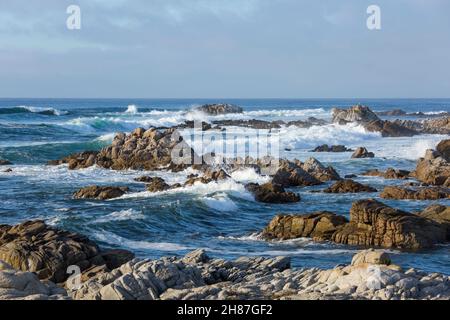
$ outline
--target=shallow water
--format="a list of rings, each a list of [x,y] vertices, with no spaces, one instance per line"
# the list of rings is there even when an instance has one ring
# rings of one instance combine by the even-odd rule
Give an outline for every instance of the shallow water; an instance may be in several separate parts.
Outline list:
[[[290,255],[294,266],[315,266],[326,268],[349,262],[357,248],[327,243],[317,244],[307,239],[279,242],[260,241],[255,235],[278,213],[303,213],[326,210],[347,216],[353,200],[371,197],[377,198],[377,194],[331,195],[309,192],[324,187],[292,188],[302,196],[302,202],[286,205],[258,204],[239,182],[264,182],[268,179],[249,169],[233,173],[232,179],[207,185],[200,185],[154,194],[143,191],[145,184],[134,182],[133,178],[144,174],[136,171],[117,172],[98,168],[70,171],[65,166],[49,167],[44,165],[46,161],[84,150],[97,150],[110,143],[116,131],[130,131],[139,126],[172,126],[188,120],[200,120],[209,121],[226,119],[301,120],[312,116],[329,120],[332,106],[347,107],[357,103],[368,104],[375,112],[399,108],[409,112],[432,112],[450,111],[450,100],[229,100],[245,108],[244,114],[211,117],[192,110],[194,106],[213,101],[202,100],[78,100],[2,99],[0,103],[0,158],[13,161],[12,173],[0,172],[0,223],[12,224],[29,219],[41,218],[56,226],[86,234],[105,246],[127,248],[144,257],[156,257],[173,254],[182,254],[194,248],[206,248],[212,256],[228,258],[244,255]],[[416,159],[446,136],[438,135],[427,135],[410,138],[381,138],[379,134],[366,132],[362,127],[351,125],[344,126],[328,125],[306,129],[289,127],[280,129],[280,149],[283,157],[305,160],[312,156],[327,164],[334,166],[341,176],[360,173],[373,168],[384,169],[391,167],[410,170],[414,168]],[[450,246],[445,245],[421,252],[408,252],[392,251],[395,262],[405,267],[413,266],[428,271],[436,271],[450,274]],[[71,195],[76,189],[90,184],[107,185],[128,185],[132,192],[119,199],[101,202],[72,200]],[[350,160],[351,153],[310,153],[311,149],[323,143],[342,144],[352,148],[364,146],[377,155],[374,159]],[[431,201],[382,201],[388,204],[409,211],[418,211],[429,205]],[[181,173],[157,172],[145,174],[161,176],[170,183],[184,182],[191,169]],[[388,184],[398,184],[403,182],[370,177],[357,177],[357,181],[367,183],[379,189]],[[239,128],[227,128],[238,134],[247,135],[251,130]],[[449,205],[450,201],[444,200],[438,203]]]

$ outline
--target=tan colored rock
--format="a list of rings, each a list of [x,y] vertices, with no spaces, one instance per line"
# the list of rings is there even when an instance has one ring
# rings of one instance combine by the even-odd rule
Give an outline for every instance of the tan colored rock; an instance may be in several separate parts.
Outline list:
[[[247,190],[251,192],[255,196],[255,200],[259,202],[268,203],[278,203],[276,204],[285,203],[292,203],[300,201],[300,197],[298,194],[291,192],[287,192],[282,185],[277,184],[270,182],[265,184],[261,185],[253,183],[248,184],[245,186]]]
[[[376,192],[378,191],[374,188],[370,187],[371,186],[361,184],[355,181],[350,179],[345,179],[347,180],[342,180],[337,182],[330,187],[324,190],[323,192],[328,193],[349,193],[370,192]]]
[[[419,159],[415,170],[414,175],[418,180],[424,183],[434,185],[441,186],[450,187],[450,163],[437,151],[427,150],[424,158]]]
[[[446,227],[447,231],[447,240],[450,241],[450,206],[445,206],[437,204],[436,205],[432,205],[428,207],[417,215],[434,221],[440,224],[445,227]]]
[[[384,265],[389,265],[391,264],[391,260],[389,254],[381,250],[370,249],[361,251],[360,252],[353,256],[351,264],[352,266],[365,265],[363,264]]]
[[[446,188],[438,187],[427,187],[416,189],[411,189],[395,186],[388,186],[381,192],[380,197],[386,199],[409,200],[431,200],[446,199],[450,199],[450,189]]]
[[[76,191],[73,195],[74,199],[89,199],[106,200],[115,198],[120,197],[126,193],[129,190],[128,187],[124,187],[102,186],[89,186]]]
[[[354,158],[374,158],[375,156],[373,152],[369,152],[365,147],[360,147],[355,150],[351,157]]]

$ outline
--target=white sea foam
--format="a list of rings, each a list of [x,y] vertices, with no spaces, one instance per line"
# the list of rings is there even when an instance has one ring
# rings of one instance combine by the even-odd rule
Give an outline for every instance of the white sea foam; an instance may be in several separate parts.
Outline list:
[[[203,197],[202,200],[208,207],[216,211],[224,212],[228,212],[237,210],[238,208],[236,204],[224,193],[220,193],[210,197]]]
[[[232,172],[231,175],[232,179],[238,182],[243,183],[257,183],[262,184],[268,182],[269,182],[270,178],[269,176],[263,176],[257,173],[254,168],[245,168],[247,169],[242,169]]]
[[[127,107],[127,111],[126,109],[125,113],[132,114],[137,114],[139,111],[137,106],[135,105],[130,105]]]
[[[24,106],[19,106],[16,108],[20,108],[28,111],[32,113],[47,114],[59,116],[68,114],[68,111],[64,111],[60,110],[50,107],[44,107]]]
[[[133,209],[128,209],[126,210],[116,211],[112,213],[102,217],[100,217],[94,220],[93,223],[105,223],[115,221],[119,221],[136,220],[145,219],[145,215],[138,211]]]

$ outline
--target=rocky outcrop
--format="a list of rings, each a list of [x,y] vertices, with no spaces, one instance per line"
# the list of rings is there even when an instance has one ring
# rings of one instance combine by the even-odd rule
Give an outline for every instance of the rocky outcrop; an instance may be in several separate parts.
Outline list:
[[[369,131],[381,133],[383,137],[389,137],[412,136],[418,134],[418,132],[414,130],[394,122],[386,121],[381,120],[368,106],[357,105],[347,109],[342,109],[334,108],[332,111],[332,121],[341,125],[354,122],[364,126]]]
[[[279,239],[283,240],[307,237],[311,238],[317,241],[323,241],[331,238],[332,234],[336,232],[338,228],[342,226],[348,222],[345,217],[336,215],[328,212],[316,212],[316,213],[301,215],[276,215],[260,235],[266,239]]]
[[[370,192],[377,192],[377,190],[367,185],[364,185],[355,181],[350,179],[345,179],[347,180],[342,180],[337,182],[328,188],[323,191],[323,192],[328,193],[349,193]]]
[[[343,145],[334,145],[330,146],[326,144],[314,148],[316,149],[310,151],[313,152],[333,152],[337,153],[344,152],[353,152],[354,150],[348,148]]]
[[[89,186],[80,189],[73,194],[73,199],[87,199],[106,200],[120,197],[126,193],[130,188],[126,187],[102,186]]]
[[[436,149],[444,159],[448,162],[450,161],[450,139],[446,139],[448,140],[443,140],[437,145]]]
[[[84,151],[86,152],[76,153],[68,156],[60,160],[53,160],[46,163],[49,165],[57,165],[68,164],[68,168],[71,170],[82,169],[93,166],[95,164],[96,164],[98,152],[96,151]]]
[[[233,113],[242,113],[243,109],[240,107],[235,105],[229,104],[206,104],[202,106],[197,108],[197,110],[204,112],[210,115],[217,115]]]
[[[48,281],[42,282],[33,272],[24,272],[15,270],[8,264],[0,260],[0,300],[68,300],[69,298],[65,289],[59,287],[52,282]]]
[[[424,210],[421,212],[417,214],[420,216],[429,219],[438,223],[445,227],[447,230],[447,241],[450,241],[450,207],[437,204],[436,205],[432,205],[428,207]]]
[[[352,155],[351,158],[374,158],[375,156],[376,155],[372,152],[370,152],[364,147],[358,147]]]
[[[0,159],[0,166],[5,165],[12,165],[12,163],[10,161],[6,160],[4,160]]]
[[[442,114],[447,116],[442,117],[442,115],[438,118],[422,120],[418,121],[408,120],[395,120],[394,123],[398,125],[415,131],[424,134],[450,134],[450,116],[447,114]]]
[[[376,169],[367,171],[361,174],[364,176],[381,177],[387,179],[408,179],[410,176],[410,171],[404,170],[396,170],[392,168],[388,168],[385,172],[380,171]]]
[[[350,222],[333,234],[331,238],[333,242],[351,245],[370,246],[374,246],[390,248],[413,249],[427,248],[446,241],[446,230],[440,225],[430,220],[399,210],[387,206],[382,203],[375,200],[363,200],[353,203],[350,213]]]
[[[154,192],[159,192],[168,190],[172,187],[166,183],[165,180],[159,177],[155,177],[148,181],[147,182],[146,187],[147,191]]]
[[[380,197],[385,199],[408,200],[431,200],[446,199],[450,199],[450,189],[446,188],[438,187],[428,187],[416,189],[412,189],[395,186],[388,186],[381,192]]]
[[[97,245],[86,237],[79,234],[61,230],[47,226],[43,221],[38,220],[25,222],[16,226],[0,225],[0,259],[11,265],[15,269],[27,272],[33,272],[41,279],[49,280],[58,283],[65,281],[69,275],[67,273],[67,268],[72,265],[76,265],[84,272],[97,267],[103,266],[102,270],[111,270],[133,258],[133,254],[127,251],[123,250],[106,251],[102,252]]]
[[[267,238],[287,238],[304,237],[311,233],[313,239],[322,241],[326,240],[344,244],[370,247],[374,246],[390,248],[411,249],[426,248],[446,241],[446,228],[434,221],[406,212],[395,209],[375,200],[362,200],[353,203],[350,213],[350,219],[348,223],[340,216],[330,213],[326,213],[326,220],[336,219],[337,223],[326,223],[326,231],[316,236],[313,232],[314,221],[317,221],[317,216],[302,218],[302,216],[276,216],[261,234]],[[309,225],[310,232],[303,231],[303,225]]]
[[[255,183],[251,183],[246,185],[246,189],[251,192],[254,196],[256,201],[266,203],[273,203],[277,204],[299,202],[300,200],[300,196],[292,192],[288,192],[282,187],[284,186],[271,182],[261,185]]]
[[[395,110],[383,111],[379,112],[375,112],[376,115],[381,116],[404,116],[408,114],[404,110],[398,109],[393,109]]]
[[[223,180],[230,178],[230,176],[222,169],[218,170],[206,169],[204,175],[200,177],[196,175],[190,176],[187,180],[184,185],[187,186],[193,185],[198,182],[205,184],[218,181]]]
[[[416,169],[412,175],[418,180],[424,183],[434,185],[441,186],[450,187],[450,162],[446,160],[445,156],[438,151],[431,150],[427,150],[424,158],[419,159],[417,163]],[[445,143],[444,141],[440,148],[445,152]]]

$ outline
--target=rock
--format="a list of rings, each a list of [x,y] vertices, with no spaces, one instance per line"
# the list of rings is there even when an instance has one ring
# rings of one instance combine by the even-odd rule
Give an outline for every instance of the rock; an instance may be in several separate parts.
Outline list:
[[[14,171],[10,168],[7,169],[2,171],[2,172],[7,173],[13,172]]]
[[[350,175],[346,175],[345,174],[344,179],[350,179],[357,178],[357,175],[353,174],[348,174]]]
[[[434,221],[440,224],[446,228],[447,230],[447,241],[450,241],[450,208],[449,206],[437,205],[432,205],[428,207],[417,215]]]
[[[336,215],[328,212],[317,212],[317,213],[302,215],[276,215],[260,235],[267,239],[282,239],[282,240],[306,237],[312,238],[317,241],[323,241],[331,238],[331,235],[341,226],[348,222],[345,217]]]
[[[207,168],[203,176],[199,177],[197,176],[199,175],[190,175],[184,185],[189,186],[193,185],[198,182],[205,184],[218,181],[223,180],[230,178],[230,176],[222,169],[215,171],[214,170]]]
[[[334,180],[339,180],[341,179],[338,173],[334,169],[334,168],[330,166],[326,167],[320,162],[314,158],[309,158],[305,163],[297,162],[297,163],[301,168],[320,182],[324,182]]]
[[[380,195],[380,197],[385,199],[410,200],[431,200],[446,199],[450,199],[450,189],[446,188],[438,187],[430,187],[420,188],[415,190],[396,186],[386,186],[383,191]]]
[[[404,170],[396,170],[392,168],[388,168],[385,172],[379,171],[376,169],[367,171],[362,174],[364,176],[375,176],[382,177],[386,179],[408,179],[410,176],[410,171]]]
[[[4,160],[0,159],[0,166],[5,165],[12,165],[12,163],[10,161],[6,160]]]
[[[333,234],[331,240],[338,243],[351,245],[376,246],[390,248],[414,249],[427,248],[439,243],[446,242],[446,231],[444,227],[430,220],[402,211],[395,209],[375,200],[362,200],[353,203],[350,213],[350,222]]]
[[[353,152],[354,150],[347,148],[343,145],[337,145],[329,146],[326,144],[322,145],[317,147],[313,150],[310,152]]]
[[[272,182],[261,185],[252,183],[246,185],[246,189],[252,193],[255,197],[255,201],[266,203],[278,203],[276,204],[285,203],[291,203],[300,201],[300,196],[292,192],[286,192],[283,186]]]
[[[147,190],[151,192],[159,192],[168,190],[172,187],[166,183],[165,180],[159,177],[155,177],[150,180],[146,182],[148,183],[146,186]]]
[[[102,252],[95,243],[82,235],[53,228],[48,226],[42,221],[37,220],[35,221],[30,221],[14,226],[4,225],[0,225],[0,259],[11,265],[15,269],[29,272],[33,272],[41,279],[53,281],[59,283],[65,281],[69,275],[67,273],[68,266],[73,265],[77,265],[83,271],[95,265],[108,264],[112,269],[118,266],[117,260],[120,263],[133,257],[132,254],[123,250],[117,251]]]
[[[412,175],[418,180],[424,183],[434,185],[441,186],[450,187],[450,163],[442,155],[439,151],[427,150],[424,158],[419,159],[417,163],[416,169]],[[444,147],[441,144],[441,151]]]
[[[376,112],[376,115],[381,116],[404,116],[408,114],[404,111],[400,109],[394,109],[392,110],[380,112]]]
[[[436,149],[444,159],[448,162],[450,161],[450,139],[446,139],[448,140],[443,140],[437,145]]]
[[[68,164],[69,169],[71,170],[87,168],[96,164],[98,152],[96,151],[84,151],[86,152],[76,153],[68,156],[60,160],[53,160],[46,163],[49,165],[55,165]]]
[[[368,249],[370,250],[365,250],[361,251],[355,255],[353,256],[351,264],[352,266],[356,266],[364,264],[381,265],[389,265],[391,264],[391,260],[389,255],[387,252],[380,250]]]
[[[352,158],[374,158],[375,156],[373,152],[369,152],[366,148],[362,147],[360,147],[355,150],[356,151],[352,154]]]
[[[242,113],[243,109],[240,107],[235,105],[229,104],[206,104],[196,109],[198,110],[206,113],[210,115],[216,115],[234,113]]]
[[[342,180],[337,182],[330,187],[324,190],[323,192],[328,193],[348,193],[369,192],[377,192],[377,190],[376,189],[366,185],[361,184],[352,180]]]
[[[228,127],[233,126],[249,128],[258,129],[268,130],[273,129],[277,129],[281,128],[281,125],[285,125],[286,124],[282,121],[268,121],[252,119],[250,120],[244,120],[235,119],[231,120],[219,120],[213,121],[213,124],[219,127],[227,126]]]
[[[88,199],[105,200],[120,197],[126,193],[129,190],[128,187],[101,186],[100,186],[89,186],[76,191],[73,195],[73,199]]]

